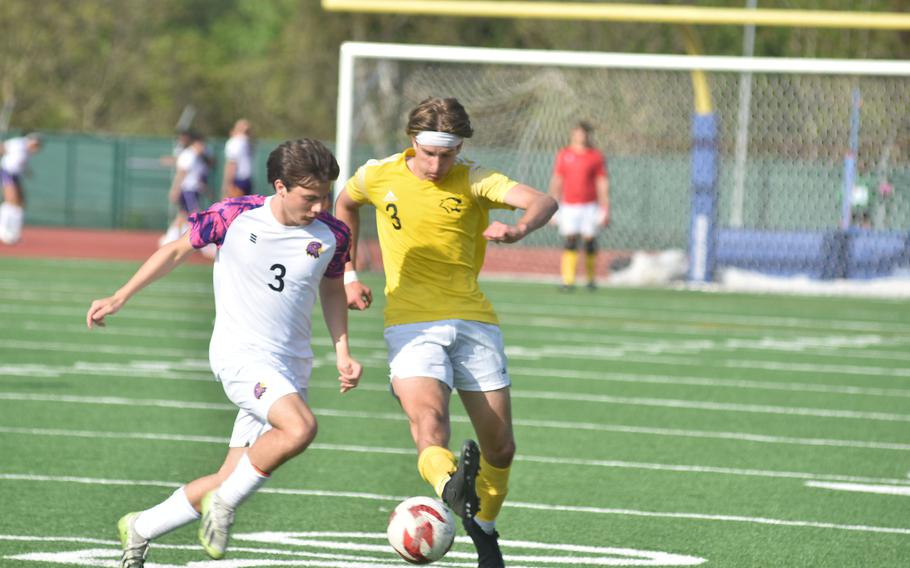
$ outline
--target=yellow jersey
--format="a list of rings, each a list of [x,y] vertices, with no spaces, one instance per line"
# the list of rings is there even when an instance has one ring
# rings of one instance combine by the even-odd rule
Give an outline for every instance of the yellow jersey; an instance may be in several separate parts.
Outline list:
[[[480,290],[477,278],[483,263],[487,243],[482,234],[489,224],[489,210],[493,208],[513,208],[504,202],[506,193],[518,183],[500,173],[478,167],[471,161],[459,158],[444,178],[436,181],[420,180],[408,168],[406,159],[415,155],[411,148],[381,160],[370,160],[344,185],[348,195],[357,203],[375,205],[376,222],[385,271],[387,304],[384,313],[386,326],[446,319],[461,319],[497,324],[498,320],[491,304]]]

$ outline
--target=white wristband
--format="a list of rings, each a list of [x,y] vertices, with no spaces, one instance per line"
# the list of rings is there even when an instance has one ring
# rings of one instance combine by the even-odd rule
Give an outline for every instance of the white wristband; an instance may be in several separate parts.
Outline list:
[[[343,281],[344,285],[359,281],[356,271],[352,270],[344,272]]]

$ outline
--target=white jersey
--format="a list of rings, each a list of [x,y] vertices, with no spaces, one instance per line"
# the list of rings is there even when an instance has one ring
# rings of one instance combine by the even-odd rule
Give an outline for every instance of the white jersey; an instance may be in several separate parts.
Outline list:
[[[181,183],[181,191],[189,192],[192,191],[200,193],[204,190],[209,168],[204,156],[196,152],[192,146],[183,150],[178,156],[176,166],[178,171],[187,172]]]
[[[29,159],[29,155],[27,147],[28,143],[28,138],[24,137],[12,138],[3,142],[3,155],[0,161],[0,169],[11,175],[20,175],[24,172]]]
[[[212,242],[219,246],[213,271],[216,317],[210,347],[210,361],[215,372],[238,361],[268,354],[299,358],[312,358],[311,337],[311,317],[322,277],[340,278],[349,259],[350,231],[342,222],[325,213],[321,214],[310,224],[302,226],[284,226],[275,218],[269,206],[272,197],[252,195],[220,201],[205,211],[189,216],[191,244],[198,249]]]
[[[252,147],[249,137],[245,135],[236,135],[230,137],[226,143],[224,152],[226,161],[234,161],[236,164],[235,178],[243,180],[252,178],[253,162]]]

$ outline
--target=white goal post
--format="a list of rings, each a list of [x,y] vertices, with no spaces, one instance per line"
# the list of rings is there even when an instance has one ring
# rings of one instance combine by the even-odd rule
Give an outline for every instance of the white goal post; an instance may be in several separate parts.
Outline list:
[[[713,266],[731,265],[821,278],[878,276],[896,268],[910,252],[906,229],[910,224],[910,61],[756,58],[555,51],[347,42],[341,46],[335,152],[341,169],[339,186],[365,158],[380,158],[405,148],[404,124],[407,110],[425,96],[457,96],[468,110],[477,131],[464,153],[544,191],[553,159],[574,121],[586,118],[598,127],[597,142],[609,158],[614,221],[601,239],[603,248],[627,250],[682,248],[705,266],[689,276],[693,280],[712,280]],[[714,107],[708,116],[694,113],[691,73],[705,73]],[[737,132],[738,81],[747,74],[754,80],[747,132]],[[876,185],[868,190],[877,197],[858,218],[853,203],[853,186],[859,182]],[[748,140],[748,157],[744,164],[733,158],[736,138]],[[531,245],[559,246],[558,236],[543,231]],[[858,239],[843,231],[866,230]],[[850,247],[865,250],[853,259]],[[737,178],[745,189],[733,190]]]

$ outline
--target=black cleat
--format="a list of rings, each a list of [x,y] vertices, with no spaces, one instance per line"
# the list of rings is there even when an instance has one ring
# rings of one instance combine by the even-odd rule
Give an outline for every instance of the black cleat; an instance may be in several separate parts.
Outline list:
[[[499,534],[494,530],[493,534],[488,534],[475,522],[471,519],[466,519],[463,524],[467,533],[471,538],[474,544],[478,554],[478,568],[504,568],[504,561],[498,543]]]
[[[473,522],[473,518],[479,510],[479,501],[476,493],[475,482],[479,466],[480,451],[476,443],[472,440],[466,440],[463,444],[459,461],[456,470],[443,488],[443,500],[451,508],[455,514],[464,520]]]

